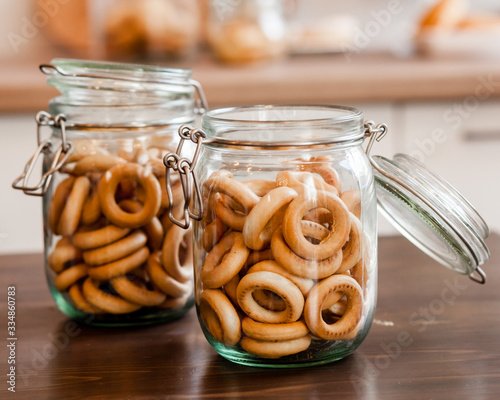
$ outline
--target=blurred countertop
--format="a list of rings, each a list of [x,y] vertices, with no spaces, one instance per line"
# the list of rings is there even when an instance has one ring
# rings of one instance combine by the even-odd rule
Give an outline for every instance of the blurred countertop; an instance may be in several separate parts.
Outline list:
[[[211,107],[237,105],[281,103],[285,104],[370,102],[427,101],[475,96],[500,97],[500,60],[456,59],[445,59],[414,57],[398,58],[390,55],[353,53],[307,56],[296,56],[273,62],[242,66],[231,66],[223,65],[203,55],[191,60],[160,64],[175,67],[192,68],[194,78],[202,84]],[[38,69],[38,64],[51,60],[38,57],[32,60],[0,62],[0,112],[31,112],[41,109],[46,109],[49,99],[57,95],[57,91],[46,84],[46,79]]]

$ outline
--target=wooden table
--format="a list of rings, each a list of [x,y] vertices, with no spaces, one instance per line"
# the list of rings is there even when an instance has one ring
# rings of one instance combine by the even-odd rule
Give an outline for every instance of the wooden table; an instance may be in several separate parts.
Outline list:
[[[439,266],[401,237],[380,239],[379,276],[379,301],[374,324],[366,340],[357,351],[346,359],[325,366],[284,370],[273,370],[245,367],[233,364],[218,356],[207,343],[198,325],[194,309],[185,318],[169,324],[135,329],[107,329],[79,326],[67,320],[56,308],[47,289],[40,255],[0,256],[2,302],[0,310],[2,336],[7,337],[7,313],[5,301],[7,285],[15,285],[17,294],[16,395],[6,391],[7,354],[5,345],[0,348],[1,375],[0,398],[5,399],[237,399],[432,399],[499,399],[500,392],[500,235],[492,235],[488,240],[493,259],[484,267],[488,274],[488,283],[482,286]]]

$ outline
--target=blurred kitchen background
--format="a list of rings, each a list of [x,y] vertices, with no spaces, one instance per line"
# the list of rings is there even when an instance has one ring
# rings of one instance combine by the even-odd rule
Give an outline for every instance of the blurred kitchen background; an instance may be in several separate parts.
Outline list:
[[[390,133],[373,151],[388,157],[397,152],[409,153],[445,177],[463,193],[486,219],[493,231],[500,232],[500,216],[497,210],[500,192],[500,3],[496,0],[354,0],[349,2],[329,0],[0,0],[0,129],[3,142],[0,148],[0,182],[2,189],[0,219],[0,253],[37,252],[42,250],[41,199],[26,196],[9,187],[36,147],[35,112],[47,109],[48,101],[58,93],[47,85],[37,66],[59,57],[136,62],[192,69],[194,77],[203,85],[211,107],[265,103],[324,103],[350,105],[360,108],[368,119],[388,123]],[[393,230],[380,218],[380,234],[393,234]]]

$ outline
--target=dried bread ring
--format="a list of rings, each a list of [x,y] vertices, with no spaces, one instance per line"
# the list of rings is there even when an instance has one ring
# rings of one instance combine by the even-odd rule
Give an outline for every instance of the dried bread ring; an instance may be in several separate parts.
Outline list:
[[[144,246],[137,251],[121,259],[100,266],[89,268],[89,276],[95,280],[106,281],[117,276],[124,275],[144,264],[149,256],[149,249]]]
[[[205,182],[211,193],[218,192],[222,193],[230,197],[242,206],[245,213],[247,213],[259,202],[259,197],[249,188],[242,183],[226,176],[219,175]]]
[[[165,271],[175,279],[181,282],[191,281],[193,274],[193,262],[191,229],[186,230],[176,225],[168,230],[163,245],[161,258]]]
[[[116,292],[125,299],[135,304],[139,304],[143,306],[157,306],[161,304],[167,299],[165,294],[155,290],[149,290],[144,287],[140,287],[126,276],[120,276],[112,279],[110,282]]]
[[[101,209],[99,200],[99,196],[97,188],[95,185],[91,185],[90,192],[83,206],[81,218],[81,223],[84,225],[91,225],[97,222],[101,215]]]
[[[359,190],[349,190],[341,193],[340,198],[345,204],[349,211],[354,214],[357,218],[361,218],[361,198]]]
[[[304,311],[304,315],[306,323],[312,334],[325,340],[337,340],[355,329],[361,319],[363,299],[362,296],[362,289],[354,279],[348,276],[342,275],[333,275],[317,283],[310,292],[306,300]],[[347,298],[347,308],[343,316],[336,322],[332,324],[328,324],[323,320],[322,313],[325,301],[329,295],[334,292],[342,292]]]
[[[347,271],[354,267],[358,263],[362,256],[362,230],[361,223],[358,218],[354,216],[354,214],[350,213],[351,227],[348,240],[344,246],[342,250],[342,263],[336,273],[342,273]]]
[[[82,258],[81,250],[76,247],[68,240],[61,239],[56,245],[54,249],[47,259],[48,264],[54,272],[59,273],[69,264],[76,264],[80,262]]]
[[[273,272],[265,271],[258,271],[244,276],[240,281],[237,290],[237,298],[240,308],[251,318],[260,322],[275,323],[284,323],[297,321],[300,317],[302,313],[304,305],[304,298],[299,288],[293,282],[281,275]],[[275,311],[269,310],[259,305],[252,296],[253,292],[259,289],[264,289],[273,292],[277,295],[282,298],[286,305],[286,309],[282,311]]]
[[[249,353],[259,356],[263,358],[274,359],[299,353],[306,350],[310,346],[311,338],[308,334],[302,337],[294,339],[279,341],[264,341],[253,339],[249,337],[245,337],[242,339],[240,344],[243,350]]]
[[[123,258],[137,251],[145,246],[147,241],[147,235],[141,230],[136,230],[129,235],[108,245],[83,252],[83,260],[89,265],[101,265],[113,262]]]
[[[342,250],[337,251],[334,255],[326,259],[318,261],[304,259],[295,254],[288,246],[283,237],[281,226],[275,232],[271,241],[271,248],[273,256],[277,263],[293,274],[303,278],[318,279],[322,279],[335,273],[340,266],[342,261]]]
[[[109,225],[102,228],[90,231],[77,231],[73,237],[73,242],[75,246],[83,250],[92,249],[108,245],[126,236],[132,230],[129,228],[123,228],[113,225]]]
[[[310,260],[323,260],[332,256],[341,249],[348,237],[350,229],[350,219],[348,210],[342,201],[336,196],[331,193],[323,191],[319,191],[313,196],[300,195],[293,200],[288,207],[283,220],[283,235],[286,242],[293,252],[303,258]],[[318,207],[325,208],[330,211],[334,219],[334,230],[330,232],[328,236],[316,245],[309,242],[302,233],[301,226],[301,222],[304,215],[309,211]]]
[[[241,271],[242,273],[246,273],[247,270],[252,266],[262,261],[267,260],[274,260],[271,249],[264,249],[266,250],[255,251],[251,251],[246,261],[244,266]]]
[[[167,299],[161,304],[157,307],[168,309],[175,309],[179,308],[184,307],[187,303],[192,297],[192,286],[190,285],[187,292],[181,296],[179,297],[167,297]]]
[[[242,330],[245,335],[253,339],[264,341],[281,341],[301,338],[309,333],[307,326],[303,320],[296,321],[296,322],[277,324],[272,324],[255,321],[248,317],[245,317],[242,321]]]
[[[237,305],[237,299],[236,294],[238,283],[239,285],[240,278],[238,274],[236,274],[231,280],[224,285],[223,289],[225,294],[226,294],[233,304]]]
[[[242,182],[242,183],[253,191],[257,196],[262,197],[268,193],[272,190],[278,187],[277,183],[275,181],[263,180],[249,180],[251,181],[246,181]]]
[[[250,252],[250,250],[245,246],[241,232],[231,232],[224,236],[213,248],[208,254],[202,267],[200,275],[201,281],[205,288],[220,288],[232,279],[241,269],[245,263]]]
[[[220,219],[216,218],[204,228],[202,239],[202,245],[206,252],[210,252],[214,245],[217,244],[220,239],[224,234],[228,228]]]
[[[68,293],[73,304],[75,308],[83,312],[91,314],[99,314],[103,313],[103,311],[91,305],[86,299],[84,295],[80,284],[76,283],[69,288]]]
[[[219,193],[215,193],[213,197],[214,201],[213,209],[215,212],[216,219],[220,219],[224,224],[228,226],[232,229],[241,232],[243,229],[246,218],[246,215],[233,209],[223,198]]]
[[[120,297],[102,291],[96,284],[90,276],[84,282],[82,287],[84,296],[91,305],[108,313],[115,314],[124,314],[131,313],[140,309],[142,305],[135,304],[123,299]]]
[[[164,270],[160,260],[160,252],[157,252],[150,255],[147,261],[146,271],[153,284],[164,293],[175,298],[182,297],[192,290],[191,287],[192,285],[190,281],[186,282],[180,282],[172,277]]]
[[[240,341],[241,335],[241,324],[240,319],[236,310],[230,301],[220,290],[211,289],[207,289],[202,292],[200,302],[200,314],[210,332],[216,341],[228,346],[234,346]]]
[[[137,164],[128,163],[114,166],[104,174],[99,184],[99,194],[102,212],[111,222],[120,227],[137,228],[147,224],[158,213],[161,203],[161,190],[160,185],[154,174],[145,170],[144,167]],[[128,213],[120,208],[115,199],[115,195],[119,182],[127,178],[137,180],[145,192],[145,201],[141,210],[135,213]]]
[[[282,311],[286,309],[286,303],[278,296],[272,292],[262,289],[258,289],[253,292],[252,295],[255,301],[262,307],[268,310],[273,311]]]
[[[260,250],[268,246],[271,240],[272,234],[277,226],[272,227],[272,229],[264,234],[264,230],[271,220],[273,216],[277,214],[284,207],[288,205],[293,199],[297,197],[297,193],[292,189],[288,187],[279,187],[267,193],[252,209],[244,221],[243,236],[246,246],[254,250]],[[273,225],[278,225],[282,221],[278,221]]]
[[[90,179],[85,176],[81,176],[76,178],[61,215],[58,222],[58,232],[63,236],[71,236],[78,228],[82,214],[84,204],[87,198],[91,185]]]
[[[332,161],[327,156],[320,156],[316,157],[312,157],[308,163],[304,165],[303,170],[319,174],[327,184],[333,186],[337,189],[338,193],[340,193],[342,188],[340,179],[338,174],[336,170],[328,164]]]
[[[62,181],[56,188],[49,208],[48,219],[49,227],[55,235],[59,234],[58,230],[58,226],[59,220],[63,211],[69,195],[75,180],[75,177],[71,176]]]
[[[309,172],[302,172],[282,171],[277,174],[276,181],[278,186],[286,186],[291,188],[301,195],[305,194],[309,196],[317,191],[324,191],[332,193],[334,195],[338,195],[338,190],[333,186],[327,184],[320,178]]]
[[[101,154],[94,154],[83,158],[78,161],[73,169],[72,173],[77,176],[86,174],[90,172],[98,171],[103,172],[108,170],[117,165],[126,163],[126,160],[117,156]]]
[[[64,270],[56,276],[55,281],[54,279],[54,284],[59,291],[64,291],[71,286],[80,280],[88,275],[88,269],[85,264],[81,263],[81,264],[74,265]]]
[[[260,271],[268,271],[276,273],[281,275],[293,282],[299,289],[304,296],[308,296],[307,295],[314,285],[314,281],[312,279],[302,278],[291,273],[287,270],[279,265],[276,261],[266,260],[258,263],[252,266],[247,272],[247,274],[254,273]]]

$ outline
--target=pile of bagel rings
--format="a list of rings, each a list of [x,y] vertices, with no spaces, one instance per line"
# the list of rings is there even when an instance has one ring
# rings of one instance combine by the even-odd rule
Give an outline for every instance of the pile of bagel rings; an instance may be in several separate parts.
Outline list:
[[[66,176],[55,188],[48,212],[48,226],[57,242],[49,254],[48,265],[55,274],[53,284],[60,293],[67,293],[74,307],[82,312],[96,314],[128,314],[142,309],[145,313],[182,308],[192,296],[192,259],[191,232],[178,227],[169,220],[167,208],[169,202],[164,183],[165,169],[161,158],[169,148],[151,147],[146,150],[137,145],[133,153],[122,151],[115,155],[100,149],[88,153],[80,152],[71,155],[63,167]],[[172,187],[176,204],[181,203],[182,193],[179,180]],[[176,208],[173,213],[178,215],[181,209]]]
[[[213,173],[203,184],[202,193],[204,207],[202,244],[206,257],[199,273],[201,292],[197,297],[202,324],[215,341],[230,347],[239,346],[245,351],[263,358],[278,358],[306,351],[314,340],[336,341],[353,339],[364,324],[363,293],[368,278],[366,268],[367,251],[363,254],[364,243],[361,222],[361,201],[359,190],[343,190],[338,174],[327,159],[317,157],[297,167],[295,171],[280,171],[275,181],[263,180],[237,181],[229,171],[221,170]]]

